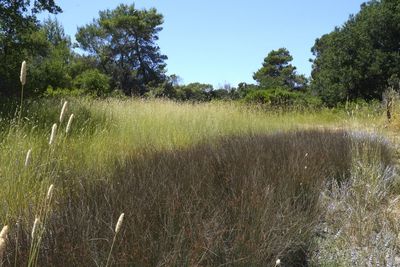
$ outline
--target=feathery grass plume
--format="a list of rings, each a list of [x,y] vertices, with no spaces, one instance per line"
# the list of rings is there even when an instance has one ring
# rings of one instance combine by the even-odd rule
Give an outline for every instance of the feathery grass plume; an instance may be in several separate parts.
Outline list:
[[[21,66],[20,77],[20,81],[23,86],[26,84],[26,80],[27,66],[26,61],[23,61]]]
[[[54,142],[57,130],[57,124],[55,124],[57,123],[53,124],[50,138],[49,142],[49,146],[50,145]]]
[[[71,125],[74,117],[74,114],[71,114],[68,121],[66,128],[66,132],[67,134],[70,130]]]
[[[29,164],[31,156],[32,149],[29,149],[27,152],[24,166],[27,167]]]
[[[5,252],[6,246],[6,241],[9,230],[9,228],[7,225],[3,227],[0,233],[0,265],[1,265],[3,260],[3,256]]]
[[[275,267],[282,265],[281,264],[281,260],[279,259],[277,259],[275,265]]]
[[[4,238],[0,238],[0,265],[2,264],[3,258],[6,248],[6,240]]]
[[[48,189],[47,196],[46,195],[46,200],[51,200],[53,194],[54,186],[55,185],[51,184]]]
[[[121,213],[115,227],[115,231],[112,244],[108,255],[107,261],[105,267],[109,266],[113,249],[116,239],[117,235],[120,230],[121,229],[124,217],[124,213]]]
[[[66,101],[65,101],[62,107],[59,120],[61,125],[62,122],[67,108],[67,106],[68,102]]]
[[[9,228],[6,224],[2,229],[0,233],[0,238],[6,239],[7,236],[9,232]]]
[[[33,225],[31,235],[31,236],[33,240],[35,236],[38,229],[38,224],[39,226],[40,221],[38,217],[36,217]]]
[[[121,214],[117,222],[115,229],[115,233],[118,233],[120,230],[123,222],[124,214],[125,213],[121,213]]]
[[[24,86],[26,83],[26,78],[27,66],[26,61],[23,61],[21,67],[20,73],[21,91],[20,107],[19,116],[19,120],[20,120],[22,116],[23,104],[23,102]]]

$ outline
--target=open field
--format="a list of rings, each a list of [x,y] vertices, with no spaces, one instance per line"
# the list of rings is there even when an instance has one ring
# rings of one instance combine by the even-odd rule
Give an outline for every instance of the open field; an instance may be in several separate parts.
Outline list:
[[[70,99],[60,124],[61,99],[27,103],[21,121],[11,113],[3,112],[1,122],[0,181],[1,223],[10,227],[3,263],[7,266],[28,264],[43,266],[103,266],[107,264],[137,266],[273,266],[278,258],[283,266],[336,266],[390,264],[400,259],[397,218],[400,212],[399,187],[397,180],[394,129],[385,127],[384,112],[377,106],[356,107],[346,110],[265,111],[236,103],[180,104],[167,101]],[[115,225],[121,212],[126,215],[111,252]],[[54,140],[48,144],[53,123],[58,125]],[[41,219],[36,232],[32,235],[35,216]],[[55,188],[51,198],[45,196],[51,183]],[[70,130],[66,134],[67,120],[74,113]],[[31,155],[26,159],[27,152],[31,149]]]
[[[102,266],[167,266],[297,267],[400,266],[400,0],[358,0],[327,3],[323,1],[258,1],[240,5],[222,1],[183,2],[161,1],[0,0],[0,266]]]

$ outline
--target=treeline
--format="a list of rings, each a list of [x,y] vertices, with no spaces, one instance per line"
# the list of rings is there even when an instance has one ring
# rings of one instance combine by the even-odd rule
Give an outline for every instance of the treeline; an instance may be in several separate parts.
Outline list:
[[[163,17],[156,9],[136,9],[134,5],[120,5],[113,10],[100,11],[99,16],[91,23],[78,28],[76,43],[72,43],[70,37],[65,34],[62,25],[55,19],[48,19],[42,22],[37,19],[37,14],[45,10],[55,15],[63,10],[52,0],[35,0],[33,4],[25,0],[12,1],[0,0],[0,93],[1,97],[14,97],[19,95],[18,79],[20,64],[25,59],[28,63],[28,80],[25,91],[28,96],[55,95],[119,95],[150,97],[165,97],[182,101],[208,101],[215,99],[241,100],[272,105],[307,105],[316,106],[323,105],[334,106],[349,100],[361,99],[366,100],[381,99],[384,91],[390,86],[398,88],[400,73],[400,1],[392,0],[370,1],[362,5],[359,13],[351,16],[347,22],[342,26],[316,40],[312,50],[314,57],[311,78],[297,74],[296,67],[291,64],[293,59],[288,50],[283,47],[268,53],[259,70],[254,73],[255,84],[241,83],[234,87],[227,85],[216,88],[209,84],[193,83],[182,86],[178,75],[166,75],[166,64],[167,56],[162,54],[157,43],[159,33],[162,29]]]

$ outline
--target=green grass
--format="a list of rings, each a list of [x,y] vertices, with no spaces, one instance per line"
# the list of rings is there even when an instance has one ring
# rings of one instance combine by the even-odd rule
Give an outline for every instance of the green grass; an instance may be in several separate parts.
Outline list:
[[[329,209],[321,209],[327,202],[321,201],[319,192],[324,192],[333,201],[341,201],[328,194],[335,183],[341,188],[343,181],[353,181],[348,187],[354,186],[363,177],[375,177],[375,184],[380,185],[381,177],[392,156],[380,142],[366,142],[345,134],[344,129],[368,131],[385,123],[380,108],[364,107],[348,110],[303,110],[286,112],[278,110],[266,111],[259,107],[252,107],[229,102],[221,102],[202,104],[176,103],[158,100],[107,100],[70,99],[66,116],[59,128],[54,145],[48,145],[52,124],[57,122],[63,101],[51,99],[26,102],[22,122],[15,121],[9,105],[5,105],[2,114],[0,140],[0,178],[1,224],[10,224],[11,230],[5,263],[11,265],[15,264],[15,247],[18,247],[17,266],[24,265],[28,259],[31,227],[50,184],[55,184],[54,203],[48,217],[38,261],[40,265],[104,265],[114,236],[112,230],[120,213],[126,214],[123,230],[116,241],[113,260],[114,264],[183,266],[202,265],[266,266],[280,257],[285,264],[302,265],[307,260],[322,264],[322,254],[336,255],[329,248],[339,245],[327,237],[322,244],[315,236],[321,220],[330,221]],[[75,116],[70,134],[65,133],[66,121],[72,112]],[[24,167],[26,152],[32,147],[32,158],[28,167]],[[357,210],[362,202],[349,200],[348,205]],[[324,250],[315,255],[315,243],[320,243]],[[368,173],[355,172],[358,163]],[[334,222],[328,227],[345,227]],[[348,242],[341,242],[343,247],[351,248]],[[350,219],[341,221],[350,224],[354,218]],[[347,256],[340,255],[344,263]],[[320,131],[308,131],[316,127]],[[18,220],[19,228],[13,227]]]

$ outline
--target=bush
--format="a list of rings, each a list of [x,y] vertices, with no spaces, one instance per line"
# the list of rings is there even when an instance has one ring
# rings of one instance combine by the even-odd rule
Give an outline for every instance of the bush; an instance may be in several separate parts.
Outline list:
[[[110,78],[96,69],[89,69],[80,74],[75,78],[74,82],[74,86],[80,89],[86,90],[87,92],[95,94],[98,96],[104,95],[110,92]]]
[[[74,97],[81,96],[85,95],[85,90],[81,89],[73,88],[59,88],[53,89],[53,87],[52,86],[48,86],[46,92],[45,90],[44,96],[49,97],[63,97],[72,96]]]
[[[322,103],[321,99],[308,93],[297,91],[290,91],[286,89],[278,88],[276,89],[261,89],[251,91],[244,97],[244,101],[248,103],[264,104],[277,107],[299,106],[304,107],[321,107]]]
[[[171,98],[171,99],[176,98],[176,90],[172,84],[172,83],[171,83],[167,81],[163,83],[156,86],[150,86],[148,87],[149,91],[146,93],[145,94],[146,97],[155,98],[160,98],[164,97]]]
[[[210,101],[211,99],[211,94],[213,90],[213,86],[208,84],[194,83],[190,83],[190,84],[182,86],[178,86],[176,89],[176,98],[179,100],[186,101],[203,102]]]

